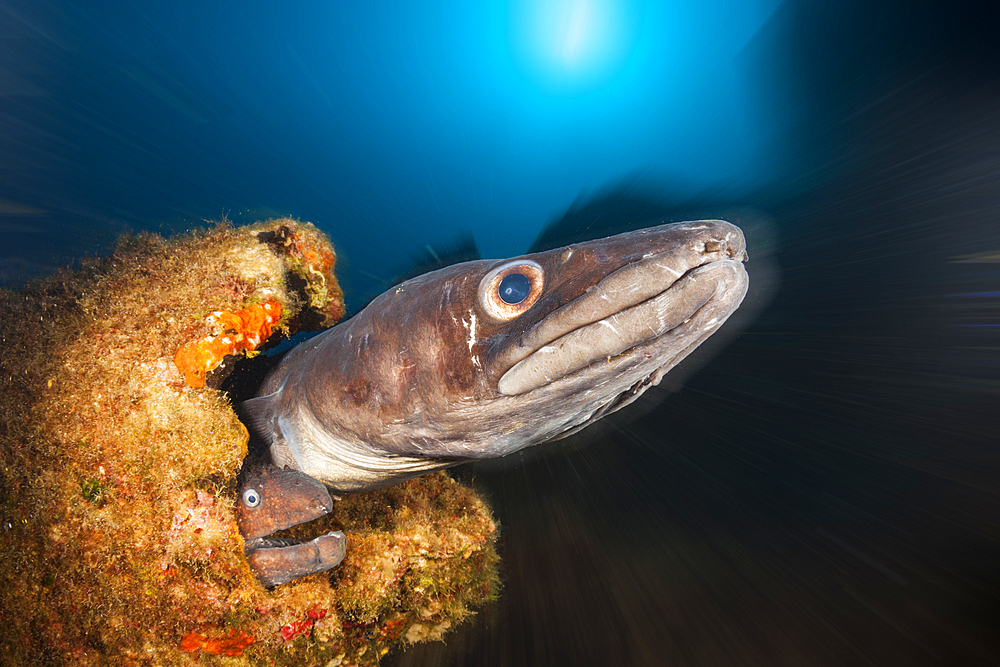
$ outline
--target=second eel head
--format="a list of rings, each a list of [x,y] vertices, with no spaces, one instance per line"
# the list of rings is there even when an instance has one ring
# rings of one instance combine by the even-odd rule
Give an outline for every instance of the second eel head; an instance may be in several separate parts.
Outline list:
[[[323,484],[299,471],[274,467],[250,465],[241,474],[236,509],[237,524],[245,541],[245,554],[251,568],[264,586],[271,587],[288,582],[297,578],[331,569],[342,561],[346,552],[346,538],[341,531],[332,531],[310,540],[268,537],[274,533],[325,515],[332,510],[333,500]]]

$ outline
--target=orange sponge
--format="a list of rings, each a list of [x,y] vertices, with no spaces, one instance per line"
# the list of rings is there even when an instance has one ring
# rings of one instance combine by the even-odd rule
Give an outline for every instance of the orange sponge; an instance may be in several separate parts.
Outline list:
[[[270,301],[262,304],[253,305],[236,312],[226,311],[216,311],[205,317],[206,322],[215,329],[213,333],[200,340],[194,341],[183,346],[175,354],[174,363],[184,373],[187,384],[193,388],[205,387],[207,373],[217,367],[225,356],[253,350],[271,335],[273,327],[281,317],[281,305],[276,302]]]
[[[223,654],[230,657],[237,657],[242,655],[245,648],[255,642],[253,637],[242,631],[231,630],[228,634],[219,638],[209,638],[197,632],[191,632],[183,638],[180,644],[181,649],[187,652],[193,652],[201,650],[214,655]]]

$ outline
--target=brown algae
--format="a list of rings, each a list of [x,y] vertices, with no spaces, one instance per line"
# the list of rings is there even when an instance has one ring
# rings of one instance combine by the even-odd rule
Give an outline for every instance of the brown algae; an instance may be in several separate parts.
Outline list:
[[[333,273],[336,256],[328,239],[312,225],[282,218],[238,229],[225,225],[168,239],[149,234],[124,238],[111,256],[33,284],[19,292],[0,291],[0,566],[0,664],[147,665],[374,664],[389,650],[414,642],[437,639],[497,592],[496,527],[482,499],[441,472],[375,492],[344,497],[325,518],[286,532],[308,537],[336,528],[348,534],[348,556],[336,569],[266,591],[248,568],[233,513],[237,475],[247,450],[248,435],[219,386],[227,366],[204,374],[208,387],[192,389],[173,359],[182,347],[220,334],[208,314],[243,312],[276,303],[274,337],[333,325],[344,314],[342,294]],[[253,355],[265,341],[236,347]]]

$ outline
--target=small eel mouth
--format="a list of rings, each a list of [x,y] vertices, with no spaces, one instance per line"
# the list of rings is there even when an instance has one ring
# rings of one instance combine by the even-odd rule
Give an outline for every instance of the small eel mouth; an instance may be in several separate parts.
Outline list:
[[[249,467],[241,472],[241,482],[236,507],[237,524],[245,541],[244,553],[251,568],[263,586],[270,588],[304,576],[329,570],[339,564],[346,555],[346,537],[342,531],[331,531],[311,539],[292,539],[267,537],[277,532],[316,519],[329,513],[333,507],[333,500],[324,484],[300,471],[266,465]]]

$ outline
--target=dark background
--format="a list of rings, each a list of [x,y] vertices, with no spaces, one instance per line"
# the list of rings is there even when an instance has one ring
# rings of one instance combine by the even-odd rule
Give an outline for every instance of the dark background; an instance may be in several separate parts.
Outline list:
[[[603,234],[647,219],[652,223],[700,216],[727,217],[748,231],[752,292],[726,335],[667,378],[657,398],[574,439],[455,471],[488,495],[500,524],[504,585],[500,599],[441,642],[389,655],[384,664],[985,665],[1000,662],[1000,485],[1000,43],[993,9],[970,3],[787,2],[736,14],[735,3],[714,3],[676,19],[689,31],[671,34],[665,10],[633,2],[632,43],[592,78],[566,78],[523,65],[509,20],[491,34],[489,21],[516,14],[517,3],[484,3],[481,14],[427,2],[403,12],[381,6],[338,18],[323,37],[299,10],[282,13],[249,3],[200,9],[3,3],[0,21],[0,231],[5,236],[3,275],[9,285],[108,246],[121,229],[182,229],[225,212],[238,222],[273,212],[294,214],[322,225],[340,249],[349,305],[358,307],[429,246],[446,247],[458,233],[470,233],[485,256],[522,253],[549,222],[574,235]]]

